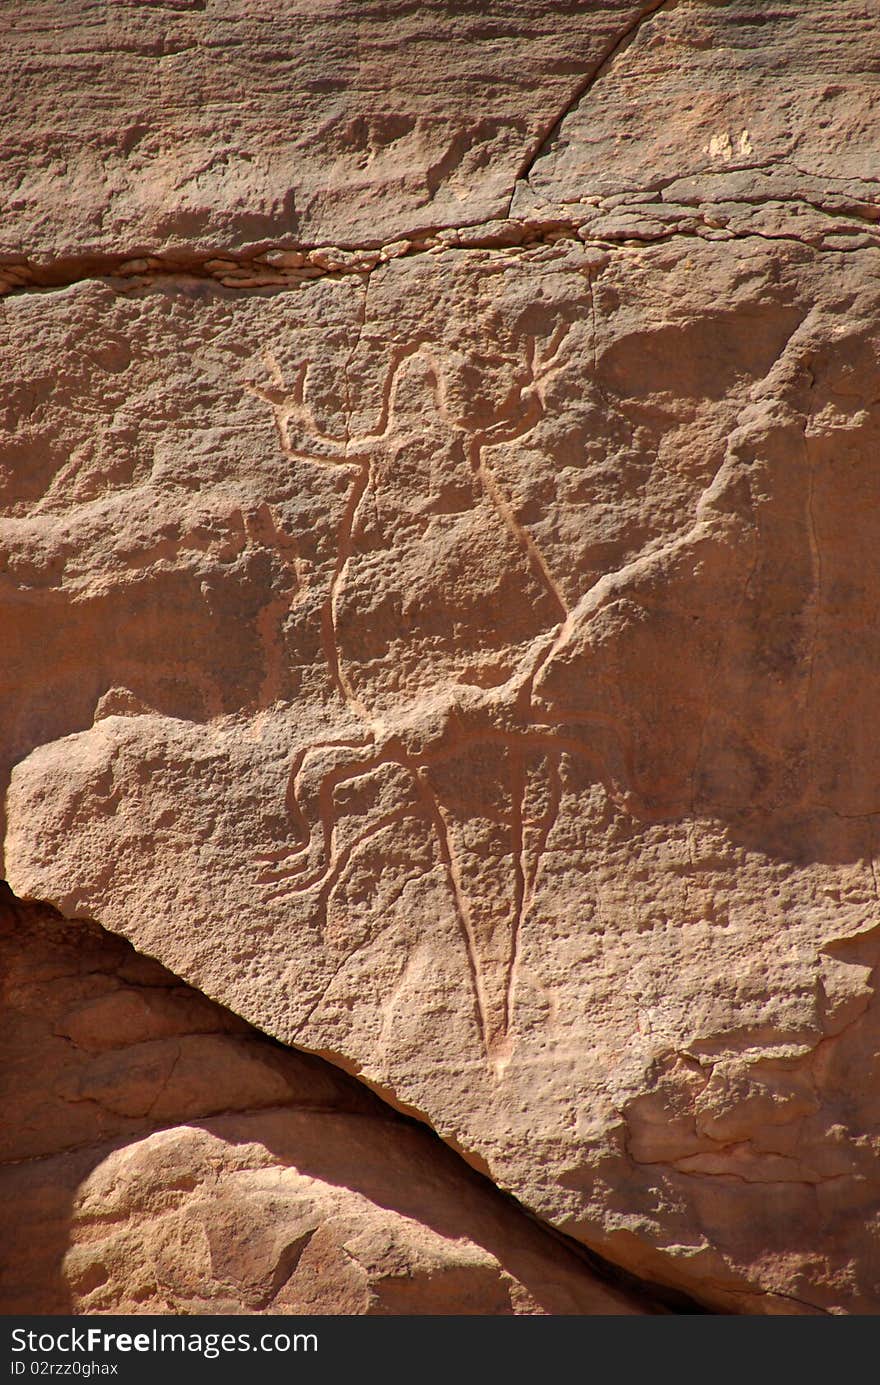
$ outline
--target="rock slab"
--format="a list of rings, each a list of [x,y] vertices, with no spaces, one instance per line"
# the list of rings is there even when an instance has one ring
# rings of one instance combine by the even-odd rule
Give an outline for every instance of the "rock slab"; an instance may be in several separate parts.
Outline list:
[[[4,1127],[0,1166],[4,1227],[0,1275],[0,1313],[99,1314],[634,1314],[664,1310],[661,1301],[597,1278],[586,1261],[531,1221],[422,1129],[394,1114],[356,1082],[318,1059],[285,1051],[95,924],[68,924],[49,909],[20,904],[6,893],[0,904],[3,1033],[0,1059],[15,1091],[16,1121]]]
[[[4,402],[0,440],[0,603],[7,650],[0,682],[6,874],[17,894],[101,923],[276,1040],[326,1056],[439,1135],[539,1216],[633,1272],[728,1312],[878,1312],[876,1023],[878,751],[872,716],[880,688],[880,549],[875,494],[880,243],[876,23],[862,0],[564,5],[338,7],[287,6],[268,37],[257,6],[211,1],[154,12],[84,6],[55,41],[105,65],[101,140],[66,154],[74,194],[62,200],[52,159],[68,136],[10,116],[4,178],[17,179],[0,244]],[[55,62],[36,42],[59,7],[48,0],[15,23],[13,52]],[[129,103],[140,72],[150,128],[138,133]],[[244,78],[261,65],[265,102]]]

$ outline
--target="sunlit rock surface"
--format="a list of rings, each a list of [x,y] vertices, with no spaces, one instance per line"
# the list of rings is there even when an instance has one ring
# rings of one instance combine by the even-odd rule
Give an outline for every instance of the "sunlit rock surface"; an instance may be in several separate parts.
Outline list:
[[[533,1212],[629,1270],[730,1312],[878,1312],[876,1007],[879,638],[877,28],[863,3],[576,5],[283,7],[270,23],[244,2],[61,14],[56,0],[7,22],[14,60],[44,72],[37,120],[6,104],[2,262],[0,517],[6,875],[17,894],[101,923],[276,1040],[322,1053],[436,1132]],[[213,1128],[179,1157],[208,1160]]]

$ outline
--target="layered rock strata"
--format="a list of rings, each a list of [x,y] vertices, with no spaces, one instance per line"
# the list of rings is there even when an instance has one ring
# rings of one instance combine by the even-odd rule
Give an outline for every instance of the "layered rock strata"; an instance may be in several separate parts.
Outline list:
[[[439,1135],[537,1214],[623,1266],[731,1312],[877,1312],[876,877],[878,634],[878,205],[876,20],[860,0],[504,6],[343,5],[333,16],[290,4],[267,30],[255,5],[181,3],[156,13],[85,6],[56,41],[102,69],[100,129],[84,81],[61,128],[22,127],[8,102],[10,200],[1,242],[5,430],[0,449],[6,873],[16,893],[98,921],[267,1034],[329,1057]],[[16,23],[13,49],[44,69],[39,38],[58,11],[48,0]]]

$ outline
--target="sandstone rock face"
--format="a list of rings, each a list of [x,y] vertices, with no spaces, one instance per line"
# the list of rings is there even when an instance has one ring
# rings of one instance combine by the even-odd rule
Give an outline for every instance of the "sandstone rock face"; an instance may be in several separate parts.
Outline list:
[[[20,156],[40,177],[18,182],[2,244],[4,429],[0,446],[6,874],[17,893],[99,921],[277,1040],[328,1056],[438,1133],[539,1215],[636,1273],[733,1312],[878,1312],[876,1024],[878,747],[871,716],[880,692],[880,521],[875,513],[879,280],[876,16],[859,1],[624,5],[432,6],[283,7],[288,44],[262,29],[257,6],[210,3],[152,16],[137,8],[65,22],[63,42],[106,58],[102,179],[88,140],[68,156],[76,195],[62,200],[41,128],[20,130]],[[176,1145],[168,1167],[203,1166],[225,1134],[214,1126]],[[201,99],[207,38],[229,61],[212,73],[216,111]],[[146,132],[131,108],[134,71],[148,73]],[[38,19],[27,18],[13,36],[33,56]],[[261,67],[267,99],[256,103],[243,75]],[[146,1168],[172,1137],[146,1134]],[[237,1206],[240,1166],[220,1157]],[[81,1196],[111,1197],[99,1178]]]
[[[350,1078],[316,1058],[284,1051],[95,924],[67,923],[47,910],[2,899],[2,1064],[15,1092],[16,1120],[5,1126],[0,1164],[4,1225],[0,1275],[0,1313],[16,1313],[623,1314],[653,1311],[650,1299],[601,1282],[576,1254],[528,1219],[423,1130],[400,1118]]]
[[[4,138],[2,251],[50,264],[60,256],[229,248],[280,242],[380,243],[419,228],[477,222],[506,213],[515,172],[530,158],[583,72],[596,67],[645,9],[637,0],[566,0],[561,4],[506,0],[504,4],[382,1],[286,0],[269,11],[256,0],[128,0],[109,8],[100,0],[84,0],[73,14],[63,0],[37,0],[1,21],[7,59],[0,94]]]

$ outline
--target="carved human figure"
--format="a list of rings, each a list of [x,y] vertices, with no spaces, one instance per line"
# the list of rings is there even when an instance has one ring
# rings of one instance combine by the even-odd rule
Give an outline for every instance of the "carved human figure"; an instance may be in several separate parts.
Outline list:
[[[454,416],[438,361],[424,342],[404,351],[389,363],[383,402],[374,426],[363,436],[331,436],[319,427],[308,405],[308,365],[287,385],[273,359],[269,384],[253,382],[252,388],[273,410],[280,446],[289,458],[341,470],[349,479],[345,505],[335,538],[336,558],[321,603],[322,648],[337,698],[357,732],[311,746],[294,758],[287,801],[294,840],[290,852],[274,853],[265,874],[283,889],[310,895],[324,919],[330,896],[359,850],[376,834],[407,817],[422,821],[442,864],[472,978],[477,1022],[488,1054],[503,1055],[511,1023],[520,927],[535,893],[540,861],[560,803],[559,758],[567,747],[553,729],[532,724],[531,687],[559,637],[569,610],[534,536],[519,520],[508,489],[493,463],[493,449],[528,435],[544,413],[547,384],[561,365],[566,329],[544,342],[532,340],[508,398],[487,425],[475,431]]]

